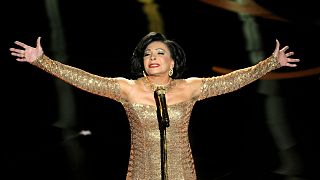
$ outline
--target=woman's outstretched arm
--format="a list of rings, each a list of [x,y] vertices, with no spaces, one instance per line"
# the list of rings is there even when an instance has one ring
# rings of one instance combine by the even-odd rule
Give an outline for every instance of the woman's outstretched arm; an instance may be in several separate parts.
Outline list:
[[[278,40],[276,40],[276,46],[274,51],[271,56],[261,61],[255,65],[246,68],[240,69],[224,75],[214,77],[206,78],[195,79],[194,82],[195,85],[199,86],[197,94],[199,100],[219,95],[231,92],[237,90],[250,83],[260,78],[269,72],[278,68],[286,66],[287,67],[295,67],[298,65],[295,63],[301,61],[295,58],[291,58],[292,55],[294,55],[294,52],[286,52],[290,47],[286,46],[279,50],[280,44]]]
[[[38,37],[36,47],[30,46],[16,40],[15,44],[21,47],[21,49],[15,48],[10,48],[11,55],[15,56],[17,61],[23,62],[27,62],[38,67],[60,79],[72,85],[85,91],[119,101],[121,100],[120,86],[118,80],[123,82],[122,78],[113,78],[103,77],[95,75],[74,67],[63,64],[57,61],[51,59],[45,55],[41,46],[40,39],[42,38]]]

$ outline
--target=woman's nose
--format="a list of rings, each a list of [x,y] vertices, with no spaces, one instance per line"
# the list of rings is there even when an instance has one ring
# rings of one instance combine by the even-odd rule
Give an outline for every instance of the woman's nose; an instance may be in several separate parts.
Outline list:
[[[156,60],[156,56],[155,55],[151,55],[150,58],[150,60]]]

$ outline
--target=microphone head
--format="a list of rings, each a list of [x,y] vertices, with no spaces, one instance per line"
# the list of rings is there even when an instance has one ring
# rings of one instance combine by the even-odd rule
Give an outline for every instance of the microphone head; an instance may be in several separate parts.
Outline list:
[[[157,87],[156,92],[158,95],[164,95],[165,93],[165,89],[164,89],[161,87]]]

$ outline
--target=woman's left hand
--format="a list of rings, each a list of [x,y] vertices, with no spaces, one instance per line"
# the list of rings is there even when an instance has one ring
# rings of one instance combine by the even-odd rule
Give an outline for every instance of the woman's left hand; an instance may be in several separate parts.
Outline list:
[[[289,46],[286,46],[281,49],[278,48],[280,48],[280,44],[278,40],[276,40],[276,47],[273,53],[273,54],[277,59],[281,66],[295,67],[298,65],[295,63],[300,61],[300,59],[292,58],[289,57],[295,54],[291,50],[290,52],[286,52],[289,48]]]

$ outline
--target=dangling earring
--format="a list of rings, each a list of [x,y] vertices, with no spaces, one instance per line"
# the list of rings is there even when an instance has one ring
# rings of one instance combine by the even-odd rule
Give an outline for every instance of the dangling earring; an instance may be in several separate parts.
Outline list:
[[[146,77],[148,76],[146,74],[144,70],[143,72],[143,76]]]
[[[168,75],[171,77],[173,74],[173,69],[170,69]]]

